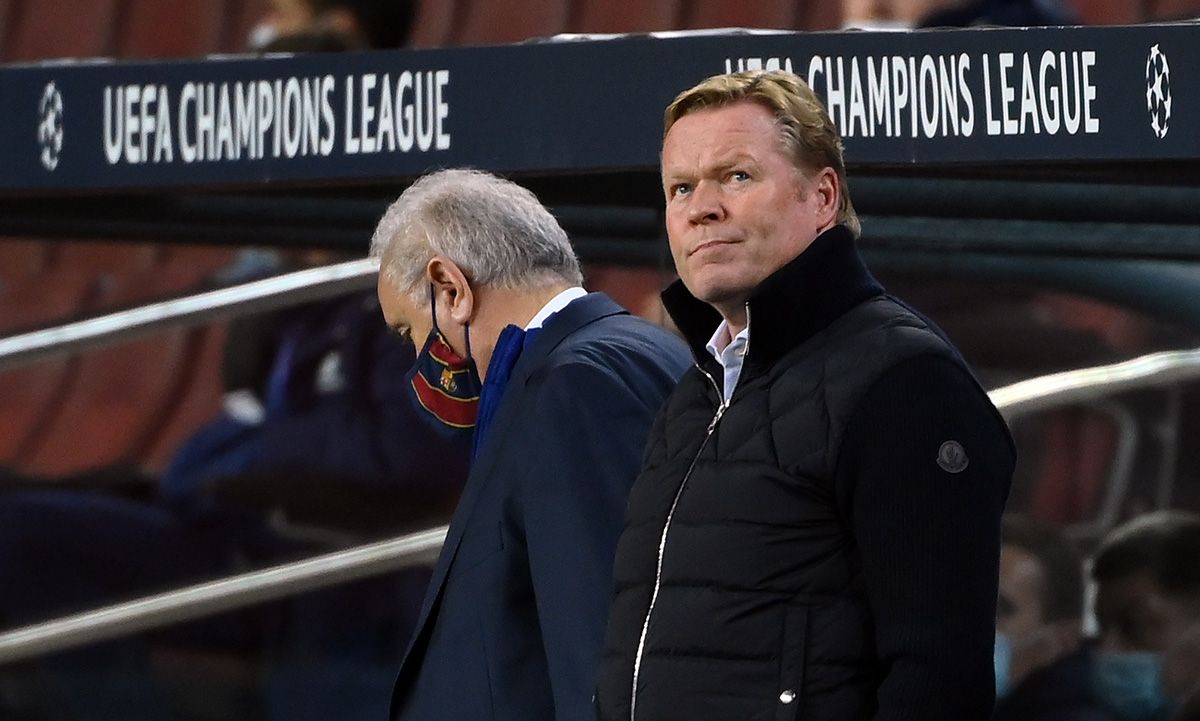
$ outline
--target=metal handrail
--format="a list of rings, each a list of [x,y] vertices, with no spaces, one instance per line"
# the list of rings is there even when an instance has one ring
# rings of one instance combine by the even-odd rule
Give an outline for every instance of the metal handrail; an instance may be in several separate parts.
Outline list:
[[[442,526],[388,540],[189,587],[17,629],[0,635],[0,663],[8,663],[189,620],[412,566],[432,563],[444,542],[448,528]]]
[[[41,330],[0,338],[0,370],[26,365],[47,357],[75,352],[135,338],[169,326],[192,326],[249,312],[267,311],[368,288],[374,284],[379,268],[378,260],[369,258],[300,271],[117,312]],[[1200,349],[1154,353],[1120,363],[1057,373],[1022,381],[989,392],[993,401],[1009,420],[1026,413],[1071,402],[1093,400],[1130,387],[1200,377]]]
[[[86,350],[136,338],[166,327],[193,326],[250,312],[263,312],[374,287],[379,265],[376,259],[363,259],[295,272],[175,299],[163,301],[41,330],[0,338],[0,370],[26,365],[48,357]]]
[[[1200,349],[1152,353],[1120,363],[1061,372],[1022,381],[993,390],[988,395],[1008,421],[1033,412],[1068,404],[1096,400],[1125,390],[1152,385],[1160,385],[1200,377]]]

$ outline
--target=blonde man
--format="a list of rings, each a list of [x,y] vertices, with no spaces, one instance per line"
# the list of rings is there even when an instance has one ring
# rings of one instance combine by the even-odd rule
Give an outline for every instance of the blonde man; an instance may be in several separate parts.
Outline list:
[[[693,350],[698,365],[684,376],[655,425],[631,499],[615,562],[616,591],[598,684],[597,711],[603,721],[802,719],[806,721],[985,721],[992,711],[993,651],[1000,522],[1015,455],[1004,423],[957,353],[935,327],[884,292],[865,267],[855,247],[858,224],[848,192],[841,143],[820,101],[797,76],[779,72],[750,72],[713,77],[680,95],[667,111],[661,163],[668,236],[680,281],[663,292],[665,305]]]

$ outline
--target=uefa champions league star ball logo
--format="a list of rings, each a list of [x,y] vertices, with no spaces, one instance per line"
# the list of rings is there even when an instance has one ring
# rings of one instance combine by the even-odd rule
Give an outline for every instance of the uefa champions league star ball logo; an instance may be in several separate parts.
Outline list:
[[[41,149],[40,159],[44,167],[52,172],[57,166],[63,145],[63,116],[64,106],[62,97],[52,81],[45,87],[39,106],[40,122],[38,126],[38,138]]]
[[[1162,138],[1168,133],[1172,105],[1169,64],[1166,57],[1156,43],[1149,51],[1146,68],[1146,78],[1147,86],[1146,95],[1151,127],[1157,138]]]

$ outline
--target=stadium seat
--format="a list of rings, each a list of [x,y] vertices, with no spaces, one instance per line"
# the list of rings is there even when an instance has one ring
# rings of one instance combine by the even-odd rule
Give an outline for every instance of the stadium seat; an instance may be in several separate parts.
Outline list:
[[[836,30],[842,27],[844,16],[842,3],[824,2],[807,2],[802,4],[798,12],[798,17],[793,29],[807,31],[815,31]]]
[[[173,397],[166,420],[147,441],[140,455],[141,467],[155,474],[163,471],[179,446],[203,424],[215,418],[220,410],[223,388],[221,369],[227,335],[227,325],[221,324],[189,331],[184,358],[183,380],[180,392]]]
[[[130,462],[164,420],[180,389],[187,331],[175,327],[148,337],[87,352],[80,357],[77,376],[65,401],[58,407],[42,433],[17,458],[17,470],[33,476],[58,477],[81,473],[97,467]],[[140,276],[127,276],[116,283],[101,302],[109,306],[127,306],[158,292],[158,275],[148,271]]]
[[[1149,4],[1148,16],[1144,18],[1145,21],[1154,22],[1181,21],[1192,20],[1200,17],[1200,0],[1159,0]]]
[[[680,0],[663,0],[659,2],[625,3],[608,0],[583,0],[576,7],[572,18],[570,31],[581,33],[622,33],[672,30],[677,28],[680,11]]]
[[[462,20],[454,39],[454,45],[491,45],[518,42],[532,38],[548,36],[564,32],[567,28],[569,6],[567,0],[473,0],[457,13]]]
[[[1082,23],[1088,25],[1130,25],[1140,23],[1148,19],[1143,16],[1143,4],[1129,2],[1125,0],[1071,0],[1068,4],[1074,11]]]
[[[691,0],[685,11],[682,26],[688,28],[714,28],[737,27],[777,29],[789,30],[797,27],[799,4],[796,0],[762,0],[752,3],[727,0]]]
[[[118,56],[124,58],[171,58],[194,57],[221,51],[222,32],[225,20],[225,0],[128,0],[125,7],[124,21],[118,28],[116,46]]]
[[[0,0],[0,58],[7,57],[5,53],[8,45],[8,39],[10,34],[11,22],[15,0]]]
[[[416,48],[444,47],[450,45],[455,26],[455,20],[458,0],[418,0],[411,34],[410,45]]]
[[[118,0],[72,0],[68,11],[61,4],[26,0],[19,3],[14,2],[9,12],[12,22],[4,55],[6,61],[26,61],[67,57],[89,57],[110,55],[113,51],[113,39]]]
[[[1044,522],[1061,525],[1095,521],[1108,481],[1109,465],[1114,456],[1118,432],[1112,419],[1083,409],[1067,408],[1051,412],[1047,417],[1042,453],[1030,504],[1030,513]]]
[[[0,293],[0,337],[39,328],[54,323],[63,322],[81,314],[93,300],[95,285],[94,275],[78,268],[52,268],[38,274],[14,281]]]
[[[0,372],[0,464],[7,465],[37,436],[68,389],[76,367],[76,362],[64,356]],[[48,272],[16,282],[0,295],[0,335],[7,335],[18,330],[28,330],[65,320],[78,313],[87,301],[93,286],[91,275],[71,269]]]
[[[260,19],[264,17],[270,5],[269,0],[229,0],[226,11],[227,20],[220,46],[221,53],[241,53],[247,51],[249,37],[251,32]]]
[[[21,239],[8,238],[0,240],[0,294],[5,286],[39,272],[45,268],[48,256],[46,243],[33,239]]]
[[[108,292],[114,283],[119,284],[125,278],[144,274],[152,267],[161,252],[157,246],[150,244],[120,243],[84,241],[72,241],[56,244],[51,250],[50,265],[55,268],[73,269],[91,274],[100,291],[89,306],[88,311],[100,311],[114,308],[112,295]],[[145,298],[134,295],[128,299],[128,303],[135,303]]]
[[[169,293],[197,291],[201,289],[215,273],[233,263],[238,253],[235,249],[208,246],[169,246],[164,249],[164,255],[156,266],[169,281]]]
[[[75,267],[93,272],[95,274],[135,274],[143,272],[151,268],[160,256],[161,252],[160,247],[149,243],[135,243],[96,241],[70,241],[56,243],[52,250],[52,265],[59,267]]]
[[[0,466],[8,466],[38,436],[69,387],[77,366],[73,359],[63,357],[27,366],[0,372]]]
[[[139,451],[142,466],[153,473],[162,471],[180,444],[205,422],[214,418],[220,409],[223,392],[222,364],[228,329],[225,323],[188,330],[179,391],[171,397],[167,418]],[[177,246],[166,249],[166,260],[154,268],[159,287],[170,295],[179,295],[203,289],[215,271],[228,266],[237,252],[230,249],[201,246]]]

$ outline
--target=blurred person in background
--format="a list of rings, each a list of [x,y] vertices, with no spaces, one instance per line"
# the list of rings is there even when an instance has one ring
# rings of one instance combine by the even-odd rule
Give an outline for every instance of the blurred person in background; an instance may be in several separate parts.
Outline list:
[[[1177,511],[1160,511],[1135,518],[1111,532],[1099,549],[1092,566],[1092,576],[1097,583],[1096,614],[1101,634],[1096,656],[1094,678],[1098,698],[1120,721],[1166,721],[1173,718],[1195,719],[1200,699],[1200,515]]]
[[[916,26],[924,28],[955,27],[1006,26],[1020,27],[1078,25],[1078,17],[1069,6],[1059,0],[959,0],[955,2],[943,2],[921,18]]]
[[[876,30],[902,30],[914,28],[988,26],[1037,26],[1078,24],[1078,20],[1070,5],[1062,0],[843,0],[842,7],[844,27]]]
[[[1177,689],[1175,695],[1181,699],[1179,709],[1171,721],[1200,721],[1200,624],[1196,624],[1190,631],[1174,642],[1164,655],[1163,665],[1164,673],[1164,686],[1169,689]]]
[[[413,20],[414,0],[271,0],[269,10],[252,31],[248,43],[251,50],[270,52],[301,52],[319,50],[333,51],[399,48],[406,42]]]
[[[594,720],[591,701],[610,592],[613,555],[627,498],[654,415],[689,361],[680,339],[628,313],[602,293],[586,293],[577,259],[563,228],[529,190],[478,170],[447,170],[428,175],[406,189],[378,223],[370,253],[381,260],[378,293],[386,322],[421,346],[412,382],[426,408],[475,425],[471,472],[435,569],[415,635],[399,671],[393,698],[392,719],[523,719]]]
[[[1084,590],[1082,562],[1068,541],[1059,532],[1025,517],[1007,516],[1002,521],[999,584],[996,628],[995,667],[998,700],[994,721],[1106,721],[1110,718],[1100,707],[1092,691],[1090,658],[1081,643]]]
[[[465,478],[469,431],[451,428],[424,413],[410,392],[403,375],[412,367],[415,352],[410,342],[394,337],[379,320],[379,306],[373,291],[363,291],[279,310],[240,317],[231,322],[222,368],[225,389],[222,412],[178,449],[159,484],[164,498],[179,508],[204,502],[210,492],[233,477],[247,476],[240,489],[257,486],[261,497],[294,495],[300,484],[297,477],[315,480],[326,476],[336,488],[358,487],[363,490],[397,487],[411,489],[413,499],[422,498],[422,506],[433,511],[451,508]],[[350,258],[330,251],[308,250],[271,253],[242,253],[237,264],[217,273],[217,284],[248,282],[277,273],[321,266]]]

